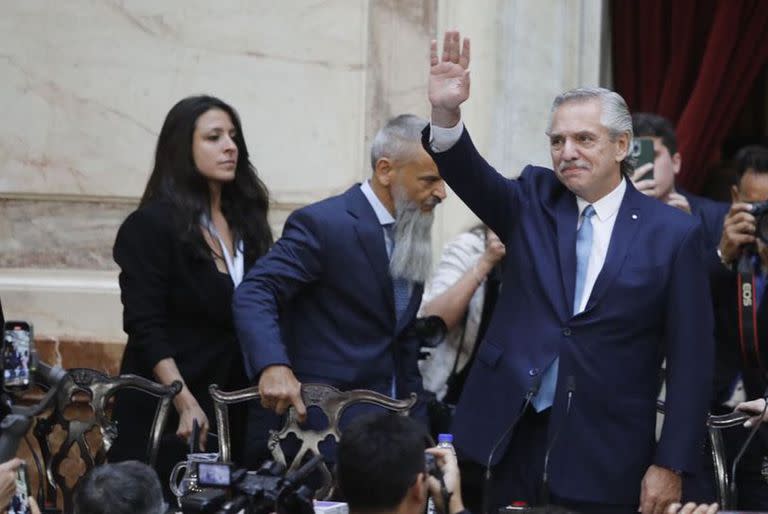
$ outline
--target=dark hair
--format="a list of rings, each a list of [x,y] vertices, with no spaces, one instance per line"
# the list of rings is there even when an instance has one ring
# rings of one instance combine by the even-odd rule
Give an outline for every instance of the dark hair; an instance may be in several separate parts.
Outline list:
[[[155,155],[155,163],[140,203],[142,206],[151,200],[160,199],[168,201],[175,207],[177,224],[183,240],[192,243],[203,257],[210,258],[210,250],[203,237],[199,224],[202,214],[210,214],[210,196],[208,182],[197,170],[192,153],[193,135],[198,117],[212,109],[221,109],[229,115],[236,131],[234,140],[238,150],[238,156],[234,181],[222,184],[221,210],[236,238],[242,239],[245,245],[245,262],[250,264],[267,251],[272,242],[272,235],[267,218],[269,199],[268,191],[250,161],[239,117],[233,108],[221,100],[211,96],[202,95],[185,98],[172,107],[166,117],[159,135]]]
[[[651,113],[641,112],[632,114],[632,120],[635,137],[656,137],[660,138],[662,143],[667,149],[672,157],[678,150],[676,134],[675,130],[671,122],[667,119],[659,115]]]
[[[429,438],[423,426],[412,419],[389,413],[377,413],[362,416],[350,424],[342,434],[337,453],[337,475],[338,485],[343,497],[348,503],[351,511],[366,512],[395,509],[405,497],[408,490],[414,483],[418,474],[425,472],[425,459],[424,452],[428,444]]]
[[[167,507],[164,501],[160,482],[154,470],[146,464],[136,461],[127,461],[118,463],[106,464],[94,468],[79,481],[74,496],[74,514],[163,514]]]
[[[748,168],[752,168],[754,172],[763,173],[768,172],[768,147],[760,145],[752,145],[741,148],[734,157],[736,168],[735,169],[739,182]]]

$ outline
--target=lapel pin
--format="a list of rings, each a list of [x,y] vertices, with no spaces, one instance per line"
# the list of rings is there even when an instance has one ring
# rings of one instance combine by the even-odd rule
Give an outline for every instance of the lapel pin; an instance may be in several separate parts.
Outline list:
[[[632,214],[631,217],[633,220],[637,220],[638,219],[638,215],[636,214]]]

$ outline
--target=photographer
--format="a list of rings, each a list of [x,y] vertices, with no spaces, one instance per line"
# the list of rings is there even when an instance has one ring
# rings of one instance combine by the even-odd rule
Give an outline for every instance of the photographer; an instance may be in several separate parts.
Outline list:
[[[754,363],[747,365],[744,361],[746,339],[742,341],[742,335],[755,334],[757,345],[768,341],[768,304],[765,300],[766,274],[768,270],[768,233],[760,234],[758,228],[759,220],[765,216],[760,213],[759,203],[768,201],[768,147],[750,146],[740,150],[735,157],[737,182],[732,189],[733,204],[725,218],[722,236],[718,248],[718,254],[723,265],[722,273],[711,275],[715,310],[717,351],[712,412],[718,415],[731,411],[722,404],[729,399],[739,378],[743,380],[747,398],[761,398],[767,384],[765,378]],[[768,509],[768,484],[762,474],[762,469],[768,469],[768,447],[760,437],[753,441],[737,468],[738,505],[740,509]],[[747,268],[751,269],[754,279],[754,290],[749,289],[751,296],[748,307],[754,310],[754,316],[745,315],[741,300],[743,292],[739,285],[740,276],[735,269],[742,258]],[[724,432],[729,462],[738,450],[747,435],[745,430],[732,429]],[[752,331],[745,323],[753,319],[756,325]]]
[[[155,471],[147,465],[137,461],[125,461],[120,463],[104,464],[93,469],[79,482],[74,499],[74,514],[164,514],[167,509],[158,477]]]
[[[343,499],[349,503],[350,514],[358,514],[374,512],[381,514],[423,514],[429,492],[433,497],[438,510],[451,514],[465,512],[461,496],[459,473],[455,455],[450,450],[434,448],[426,449],[429,439],[423,426],[409,418],[383,413],[376,413],[359,417],[345,429],[338,447],[337,480]],[[425,451],[434,456],[449,498],[448,509],[443,509],[443,487],[439,480],[428,473],[425,461]]]

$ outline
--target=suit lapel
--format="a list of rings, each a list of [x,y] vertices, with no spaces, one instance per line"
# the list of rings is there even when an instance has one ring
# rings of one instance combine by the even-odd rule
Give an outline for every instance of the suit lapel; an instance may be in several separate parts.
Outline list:
[[[628,180],[627,188],[621,203],[613,229],[605,261],[595,283],[585,309],[586,312],[597,303],[612,283],[622,266],[642,220],[641,209],[635,200],[639,194]]]
[[[347,191],[347,210],[355,219],[354,229],[359,243],[370,262],[374,278],[378,281],[390,311],[394,314],[394,295],[393,286],[389,271],[389,261],[387,256],[382,227],[372,208],[358,184]]]
[[[575,288],[576,260],[576,238],[578,211],[575,196],[571,194],[561,194],[554,207],[557,226],[558,251],[563,291],[566,302],[566,318],[570,317],[573,307]]]

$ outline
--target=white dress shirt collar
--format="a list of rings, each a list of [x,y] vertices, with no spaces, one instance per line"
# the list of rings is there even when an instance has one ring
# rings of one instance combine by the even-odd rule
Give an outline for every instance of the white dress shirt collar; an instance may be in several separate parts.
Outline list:
[[[365,196],[373,209],[379,221],[382,226],[388,225],[394,223],[395,219],[389,211],[383,204],[372,189],[368,180],[365,180],[360,187],[362,192]]]
[[[626,180],[623,176],[618,186],[613,190],[595,202],[591,204],[579,196],[576,196],[579,218],[588,205],[592,205],[595,211],[595,214],[600,221],[604,222],[616,215],[621,203],[627,187]]]

